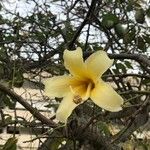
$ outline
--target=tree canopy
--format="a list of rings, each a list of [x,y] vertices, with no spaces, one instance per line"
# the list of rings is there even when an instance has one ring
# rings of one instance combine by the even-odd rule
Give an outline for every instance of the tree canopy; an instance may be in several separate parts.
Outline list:
[[[150,147],[146,138],[139,140],[134,132],[141,133],[146,130],[150,129],[148,125],[149,120],[150,102],[150,1],[148,0],[82,0],[34,0],[18,1],[18,4],[13,4],[9,1],[0,1],[0,77],[1,81],[0,86],[0,114],[1,118],[0,123],[0,128],[10,124],[17,124],[17,121],[7,120],[3,111],[3,108],[7,107],[15,109],[17,101],[22,105],[44,126],[48,127],[50,131],[45,141],[39,145],[39,150],[54,149],[74,150],[78,149],[95,150],[119,150],[124,147],[124,143],[136,143],[135,146],[140,146],[146,149]],[[78,47],[82,48],[85,59],[96,51],[101,50],[106,51],[109,57],[114,60],[113,66],[103,74],[102,79],[107,82],[111,83],[117,92],[124,100],[123,110],[116,112],[110,112],[102,109],[90,102],[84,103],[75,109],[70,117],[66,126],[60,123],[55,121],[55,116],[50,119],[45,117],[41,113],[18,94],[13,91],[14,87],[21,88],[26,80],[33,82],[33,80],[40,90],[44,90],[44,85],[43,81],[46,77],[41,73],[46,72],[48,77],[62,75],[68,73],[64,67],[63,62],[63,53],[65,49],[73,50]],[[43,102],[47,99],[49,109],[53,108],[55,111],[58,106],[60,99],[56,97],[53,101],[43,94]],[[8,149],[6,145],[16,145],[16,139],[9,139],[2,149]],[[119,130],[113,133],[114,126]],[[30,126],[29,122],[23,125]],[[14,9],[10,8],[15,5]]]

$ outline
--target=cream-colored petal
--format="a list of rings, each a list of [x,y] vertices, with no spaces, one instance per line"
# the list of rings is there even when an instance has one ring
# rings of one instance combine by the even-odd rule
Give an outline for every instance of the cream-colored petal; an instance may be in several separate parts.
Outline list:
[[[64,59],[64,64],[66,68],[67,69],[68,69],[71,74],[75,76],[81,77],[85,77],[86,76],[86,72],[85,65],[83,60],[83,56],[82,49],[78,47],[77,49],[73,51],[65,50],[64,53],[63,57]]]
[[[89,56],[86,60],[85,63],[87,67],[88,72],[93,75],[91,76],[94,78],[100,77],[111,65],[112,67],[113,61],[113,59],[111,59],[108,57],[106,52],[101,50],[102,51],[98,51]]]
[[[77,86],[70,86],[70,88],[71,92],[75,95],[78,95],[83,98],[85,96],[86,92],[86,85],[85,84],[81,84]]]
[[[102,81],[101,81],[97,83],[91,93],[91,98],[95,104],[96,104],[100,107],[109,111],[115,112],[116,111],[120,111],[122,108],[123,100],[121,96],[108,84]]]
[[[60,104],[58,109],[56,113],[56,119],[60,121],[60,122],[67,123],[67,120],[69,116],[70,116],[72,112],[75,108],[76,107],[80,104],[75,104],[73,101],[74,95],[71,93],[70,93],[66,96],[65,96]]]
[[[69,88],[70,84],[70,82],[72,79],[72,77],[70,76],[63,75],[65,76],[58,76],[50,78],[44,81],[45,87],[45,94],[50,97],[63,97],[70,92],[70,86]]]
[[[90,96],[91,95],[92,87],[92,83],[89,83],[87,87],[86,93],[84,98],[83,99],[87,100]]]

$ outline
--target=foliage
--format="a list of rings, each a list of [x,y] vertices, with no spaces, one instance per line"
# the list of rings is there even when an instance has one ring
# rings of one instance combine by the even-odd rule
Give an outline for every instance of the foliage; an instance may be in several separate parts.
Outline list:
[[[18,7],[14,10],[8,7],[8,5],[13,6],[9,1],[0,1],[0,74],[1,82],[7,85],[8,91],[16,87],[22,87],[24,83],[27,79],[25,75],[28,75],[28,79],[31,83],[34,80],[37,87],[43,91],[43,84],[41,83],[42,73],[46,71],[48,75],[62,75],[68,72],[63,68],[63,60],[62,55],[65,48],[74,49],[79,45],[84,50],[85,58],[95,51],[103,49],[108,53],[111,58],[115,59],[114,64],[103,76],[103,80],[110,82],[113,84],[117,92],[124,98],[125,102],[122,111],[115,113],[104,111],[91,103],[86,103],[76,109],[70,117],[67,128],[58,123],[57,129],[52,129],[52,133],[48,134],[51,145],[55,149],[61,149],[60,146],[65,149],[92,149],[106,149],[105,145],[110,145],[111,149],[120,149],[125,141],[130,142],[130,139],[134,139],[135,143],[139,144],[146,149],[148,143],[140,143],[135,135],[133,136],[134,131],[139,131],[140,127],[144,126],[148,120],[149,116],[150,84],[150,22],[150,13],[149,0],[128,0],[92,0],[92,4],[89,0],[31,0],[26,0],[24,4],[25,8],[24,12]],[[6,92],[0,91],[0,113],[3,114],[3,107],[9,107],[15,109],[17,99],[13,98]],[[60,99],[56,99],[44,105],[49,109],[54,108],[55,111]],[[0,124],[3,127],[14,121],[11,119]],[[12,143],[13,138],[8,140],[4,146],[6,150],[8,145]],[[119,128],[115,134],[111,128],[111,126]],[[23,126],[31,124],[24,119]],[[61,137],[53,138],[53,135],[58,136],[58,130]],[[43,101],[48,98],[43,95]],[[24,3],[19,1],[18,4]],[[43,144],[38,148],[41,149]],[[64,144],[61,143],[65,140]]]
[[[17,140],[16,138],[9,138],[3,147],[2,150],[17,150],[17,144],[16,146]]]

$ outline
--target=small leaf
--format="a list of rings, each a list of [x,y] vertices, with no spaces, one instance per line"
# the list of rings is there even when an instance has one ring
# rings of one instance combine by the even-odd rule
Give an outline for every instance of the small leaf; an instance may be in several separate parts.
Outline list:
[[[149,150],[149,148],[147,144],[143,141],[139,141],[137,144],[136,148],[138,148],[140,150]]]
[[[15,107],[15,102],[12,101],[9,97],[5,95],[4,99],[3,97],[4,104],[10,108],[11,109]]]
[[[150,79],[144,79],[143,81],[142,79],[142,84],[150,84]]]
[[[98,125],[98,127],[103,134],[107,136],[110,136],[111,134],[111,133],[108,126],[105,122],[99,122]]]
[[[13,82],[13,86],[18,87],[18,88],[22,86],[24,82],[24,79],[23,74],[21,70],[22,69],[17,69],[19,70],[15,70],[15,74],[14,78],[12,82]]]
[[[119,3],[124,3],[126,1],[124,0],[118,0]]]
[[[49,105],[45,105],[44,107],[56,109],[58,108],[59,104],[47,104]]]
[[[144,11],[141,7],[141,9],[138,9],[135,14],[135,19],[137,22],[138,23],[143,24],[145,20],[145,16]]]
[[[116,25],[119,21],[118,17],[114,14],[109,13],[104,15],[103,14],[102,24],[103,26],[109,29],[112,29],[110,28],[114,27],[114,25]]]
[[[142,37],[139,36],[136,40],[137,46],[140,50],[145,51],[146,50],[146,46],[144,41]]]
[[[148,16],[150,19],[150,6],[146,11],[147,18]]]
[[[17,144],[16,146],[17,142],[17,139],[15,138],[9,138],[3,147],[2,150],[17,150]]]
[[[112,69],[115,74],[119,74],[119,70],[117,69]]]
[[[1,79],[4,74],[4,68],[2,64],[0,64],[0,75]]]
[[[92,46],[95,51],[102,50],[103,50],[103,47],[97,44],[98,43],[93,43],[93,45]]]
[[[143,37],[146,42],[146,43],[150,44],[150,35],[143,35]]]
[[[123,28],[123,24],[119,23],[115,26],[115,31],[119,38],[120,36],[120,38],[124,37],[124,36],[128,31],[128,29],[124,27]]]
[[[130,3],[129,3],[126,8],[127,12],[129,12],[133,10],[133,5]]]
[[[119,63],[117,64],[117,68],[122,70],[123,73],[126,73],[126,68],[123,64]]]
[[[130,62],[129,61],[125,61],[125,64],[128,68],[133,69],[133,68]]]
[[[12,116],[7,116],[5,119],[5,123],[11,123],[12,121]]]
[[[136,31],[135,27],[131,26],[129,30],[131,31],[124,35],[126,36],[123,37],[124,43],[126,43],[127,44],[132,42],[134,40]]]
[[[3,7],[2,4],[0,4],[0,11]]]

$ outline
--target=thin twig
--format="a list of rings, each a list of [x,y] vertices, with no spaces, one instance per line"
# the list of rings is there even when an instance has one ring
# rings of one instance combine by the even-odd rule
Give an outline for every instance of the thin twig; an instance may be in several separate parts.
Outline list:
[[[114,74],[106,75],[102,76],[105,78],[110,77],[119,77],[124,78],[125,76],[125,78],[130,76],[137,77],[141,78],[150,79],[150,75],[146,75],[138,74],[131,73],[127,74],[118,74],[112,75]]]
[[[91,4],[88,11],[86,16],[84,20],[77,30],[77,31],[74,35],[74,36],[68,46],[68,49],[72,49],[73,46],[80,33],[86,24],[88,22],[89,18],[94,10],[94,7],[97,1],[98,0],[92,0]]]

